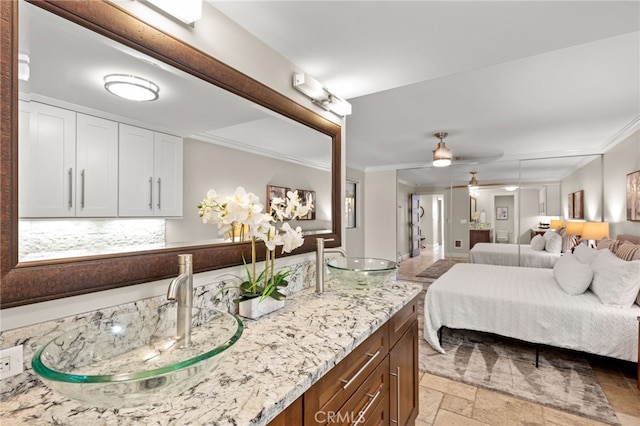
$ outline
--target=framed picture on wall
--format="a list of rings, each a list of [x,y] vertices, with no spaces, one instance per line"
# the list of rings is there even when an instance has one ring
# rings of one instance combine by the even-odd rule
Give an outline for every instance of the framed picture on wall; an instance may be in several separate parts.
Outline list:
[[[568,218],[574,218],[574,193],[569,193],[568,196]]]
[[[508,207],[496,207],[496,219],[499,220],[508,220]]]
[[[271,213],[271,206],[272,202],[275,198],[279,198],[286,199],[286,195],[290,188],[279,186],[271,185],[267,185],[267,196],[268,204],[264,209],[270,213]]]
[[[574,214],[574,218],[579,219],[584,219],[584,192],[585,191],[581,190],[580,191],[576,191],[574,194],[574,209],[573,207]]]
[[[306,216],[298,218],[301,220],[315,220],[316,216],[316,194],[314,190],[309,190],[297,189],[298,196],[299,196],[302,202],[306,204],[310,203],[312,204],[312,208]]]
[[[626,217],[628,221],[640,221],[640,170],[627,174],[626,179]]]

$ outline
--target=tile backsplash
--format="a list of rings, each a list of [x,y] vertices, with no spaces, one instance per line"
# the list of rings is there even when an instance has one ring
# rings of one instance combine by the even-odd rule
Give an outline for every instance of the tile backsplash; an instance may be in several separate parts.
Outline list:
[[[5,331],[0,333],[0,349],[21,345],[24,349],[24,372],[19,375],[2,380],[0,384],[0,395],[3,399],[22,392],[41,383],[38,377],[31,368],[31,359],[37,348],[64,331],[84,324],[92,320],[112,316],[119,312],[139,311],[156,308],[168,303],[165,296],[158,296],[79,314]],[[237,305],[233,301],[239,294],[237,289],[228,287],[238,286],[237,279],[228,275],[220,275],[218,279],[212,278],[210,283],[194,287],[194,293],[193,306],[199,308],[213,308],[234,313],[238,310]],[[315,282],[315,262],[305,261],[300,263],[292,264],[287,266],[292,272],[289,278],[289,285],[282,291],[288,294],[292,294],[313,286]]]

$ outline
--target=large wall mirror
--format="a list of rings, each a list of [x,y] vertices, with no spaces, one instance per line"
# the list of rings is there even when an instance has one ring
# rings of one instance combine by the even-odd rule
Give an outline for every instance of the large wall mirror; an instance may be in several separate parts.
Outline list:
[[[149,26],[114,5],[104,2],[1,2],[2,24],[2,102],[1,249],[2,283],[0,287],[2,307],[10,307],[175,276],[176,253],[193,252],[196,272],[238,265],[250,250],[247,243],[232,243],[223,235],[218,235],[215,226],[202,224],[195,206],[211,187],[223,194],[231,194],[238,185],[259,196],[265,203],[267,184],[314,191],[315,220],[297,221],[309,237],[295,255],[315,249],[315,235],[332,240],[327,246],[340,246],[340,127],[201,52]],[[121,209],[114,214],[53,213],[53,208],[33,206],[33,199],[53,192],[34,179],[40,169],[37,160],[50,165],[59,152],[55,150],[33,161],[26,161],[32,153],[23,142],[34,129],[34,116],[41,111],[56,117],[57,110],[78,117],[97,117],[115,125],[178,138],[183,142],[181,162],[183,181],[177,213],[136,215]],[[106,92],[101,83],[108,73],[141,74],[161,87],[158,101],[139,103],[125,101]],[[68,194],[79,192],[82,184],[79,179],[60,180],[65,202],[80,204],[79,198]],[[114,229],[124,229],[125,241],[114,241]],[[29,55],[30,75],[24,76],[25,55]]]

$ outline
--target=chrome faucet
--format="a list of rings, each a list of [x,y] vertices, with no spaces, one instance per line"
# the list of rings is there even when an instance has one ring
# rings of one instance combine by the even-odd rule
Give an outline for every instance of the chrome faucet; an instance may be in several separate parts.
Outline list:
[[[324,292],[324,287],[326,268],[324,263],[324,259],[325,253],[340,253],[343,257],[347,257],[345,250],[341,248],[331,248],[325,249],[324,245],[325,241],[333,241],[333,239],[329,239],[317,238],[316,241],[317,245],[316,256],[316,293],[320,294]]]
[[[178,256],[179,258],[179,276],[172,280],[169,286],[166,298],[177,302],[177,338],[179,346],[183,348],[190,346],[191,342],[192,306],[193,292],[193,273],[192,254],[182,254]]]

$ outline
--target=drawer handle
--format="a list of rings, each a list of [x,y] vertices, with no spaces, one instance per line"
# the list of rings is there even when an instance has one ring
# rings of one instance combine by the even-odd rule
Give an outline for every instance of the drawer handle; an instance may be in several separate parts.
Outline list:
[[[72,199],[73,187],[73,169],[69,168],[68,172],[69,190],[68,208],[71,209],[73,205]]]
[[[380,394],[381,390],[378,390],[375,395],[367,394],[369,393],[365,394],[370,398],[370,400],[367,404],[359,413],[358,417],[354,423],[351,423],[357,425],[361,424],[364,420],[365,415],[374,403]]]
[[[391,422],[396,424],[400,424],[400,368],[398,365],[396,368],[396,373],[389,372],[391,376],[396,377],[396,420],[391,420]]]
[[[149,186],[149,190],[150,196],[148,206],[151,211],[153,208],[153,178],[151,177],[150,176],[148,180]]]
[[[380,353],[380,350],[379,350],[374,354],[367,353],[367,356],[371,357],[369,359],[349,380],[341,379],[339,380],[344,384],[342,388],[343,390],[347,388],[373,361]]]
[[[84,209],[85,205],[85,171],[83,168],[81,171],[81,209]]]
[[[161,209],[161,178],[159,178],[157,179],[158,191],[158,200],[157,205],[158,209]]]

